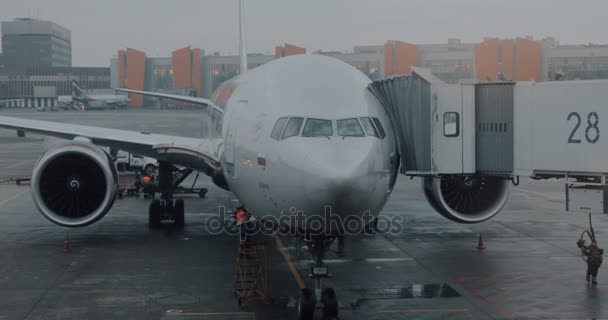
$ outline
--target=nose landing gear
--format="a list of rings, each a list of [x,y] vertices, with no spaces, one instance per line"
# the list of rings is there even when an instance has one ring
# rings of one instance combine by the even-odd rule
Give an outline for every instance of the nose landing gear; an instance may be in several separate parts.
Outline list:
[[[322,320],[335,320],[339,319],[338,314],[339,307],[336,293],[333,288],[323,288],[323,279],[332,278],[327,266],[323,261],[326,253],[332,243],[337,238],[333,237],[316,237],[311,239],[307,239],[306,242],[310,253],[313,258],[310,277],[314,279],[314,291],[308,288],[302,289],[298,303],[298,312],[299,320],[310,320],[314,319],[314,314],[315,306],[317,301],[321,302],[322,306]]]

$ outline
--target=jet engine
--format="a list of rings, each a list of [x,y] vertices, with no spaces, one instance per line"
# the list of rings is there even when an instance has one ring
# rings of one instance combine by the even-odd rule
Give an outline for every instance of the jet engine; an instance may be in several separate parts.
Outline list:
[[[509,180],[496,177],[480,176],[444,176],[440,177],[427,177],[423,178],[423,190],[426,198],[430,205],[439,213],[443,216],[456,222],[469,224],[482,222],[491,218],[500,212],[506,202],[510,191]]]
[[[91,224],[102,218],[112,206],[117,192],[117,174],[114,163],[106,152],[99,147],[89,141],[78,141],[74,140],[57,144],[46,151],[42,156],[34,168],[31,180],[31,185],[33,200],[42,215],[54,223],[66,227],[79,227]]]

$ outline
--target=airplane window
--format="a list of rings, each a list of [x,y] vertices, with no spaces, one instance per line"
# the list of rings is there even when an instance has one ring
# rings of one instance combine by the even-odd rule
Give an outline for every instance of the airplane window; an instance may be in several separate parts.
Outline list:
[[[366,136],[359,122],[356,118],[337,120],[337,130],[339,136],[352,136],[359,137]]]
[[[383,139],[386,135],[385,131],[379,119],[375,117],[374,116],[373,121],[377,128],[379,132],[381,139]]]
[[[317,119],[308,119],[301,136],[307,137],[311,137],[332,136],[333,134],[333,129],[331,120]]]
[[[290,118],[288,123],[283,134],[282,139],[283,139],[294,136],[298,136],[300,131],[301,126],[303,122],[303,118],[299,117],[293,117],[291,118]]]
[[[281,136],[281,132],[282,133],[284,128],[287,121],[287,117],[283,117],[278,119],[273,128],[271,135],[272,138],[276,140],[280,140]]]
[[[373,122],[372,121],[369,117],[361,117],[360,119],[367,133],[367,135],[372,136],[379,137],[378,131],[377,130],[374,126]]]

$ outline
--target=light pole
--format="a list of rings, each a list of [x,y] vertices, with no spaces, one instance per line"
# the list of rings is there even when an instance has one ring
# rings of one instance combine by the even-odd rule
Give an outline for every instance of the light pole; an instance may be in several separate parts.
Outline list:
[[[239,45],[240,67],[240,74],[246,73],[248,68],[247,61],[247,55],[245,45],[245,34],[244,11],[244,0],[239,0],[239,30],[240,34],[239,41]]]

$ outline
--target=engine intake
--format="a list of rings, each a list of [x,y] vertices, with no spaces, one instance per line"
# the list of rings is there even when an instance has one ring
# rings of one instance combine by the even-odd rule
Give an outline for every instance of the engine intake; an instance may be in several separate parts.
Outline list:
[[[114,164],[105,151],[90,142],[78,141],[70,141],[55,145],[43,154],[33,170],[31,185],[34,203],[42,214],[53,223],[67,227],[79,227],[91,224],[102,218],[112,206],[116,195],[117,187],[117,174]]]
[[[439,213],[443,216],[456,222],[469,224],[482,222],[491,218],[500,212],[506,202],[510,191],[509,180],[502,179],[497,177],[463,176],[444,176],[442,177],[425,177],[423,180],[423,190],[426,198],[430,205]]]

